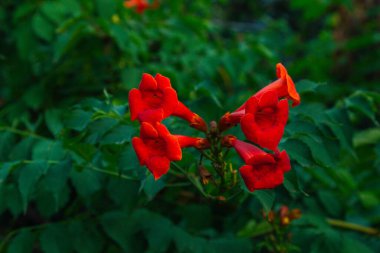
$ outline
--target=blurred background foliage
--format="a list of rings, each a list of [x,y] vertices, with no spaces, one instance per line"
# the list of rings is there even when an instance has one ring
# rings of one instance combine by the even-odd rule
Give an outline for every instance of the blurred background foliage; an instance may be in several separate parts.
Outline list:
[[[379,125],[380,91],[380,6],[376,0],[284,1],[279,0],[237,1],[218,0],[160,1],[158,6],[140,14],[124,7],[121,0],[37,0],[21,1],[1,0],[0,8],[0,252],[318,252],[379,252],[380,202],[380,129]],[[286,174],[284,185],[274,190],[260,191],[250,194],[239,184],[243,191],[227,201],[209,199],[207,186],[203,189],[196,168],[198,153],[192,150],[184,150],[184,159],[177,164],[188,171],[188,178],[180,174],[168,175],[156,182],[138,163],[130,143],[131,137],[138,135],[138,125],[130,121],[127,101],[128,91],[139,84],[142,73],[160,73],[169,77],[181,101],[207,120],[218,120],[225,112],[234,110],[256,91],[275,79],[276,62],[282,62],[294,80],[302,98],[301,105],[292,109],[281,147],[287,150],[292,161],[292,171]],[[262,216],[262,210],[277,209],[282,205],[300,209],[303,216],[286,227],[271,227]],[[166,124],[174,134],[199,135],[179,120],[167,119]],[[242,162],[230,151],[232,167],[237,170]]]

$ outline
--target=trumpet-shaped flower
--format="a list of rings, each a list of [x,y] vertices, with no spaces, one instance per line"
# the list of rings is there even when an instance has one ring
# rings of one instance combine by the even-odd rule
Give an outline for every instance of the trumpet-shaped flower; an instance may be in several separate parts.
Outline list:
[[[261,189],[266,189],[273,188],[281,184],[282,184],[284,178],[283,174],[291,169],[289,157],[285,151],[280,152],[276,150],[275,154],[270,154],[249,143],[246,143],[237,139],[233,136],[227,136],[224,140],[224,145],[233,147],[244,161],[246,164],[239,169],[241,175],[249,191],[253,192],[254,190]]]
[[[201,131],[206,132],[207,130],[207,126],[204,120],[197,114],[193,112],[188,108],[181,102],[179,102],[178,105],[173,113],[173,116],[176,116],[181,118],[189,122],[190,126]]]
[[[207,139],[198,137],[192,137],[180,135],[176,135],[176,138],[177,136],[181,148],[192,147],[194,147],[198,149],[204,149],[209,148],[210,145]]]
[[[177,161],[182,159],[182,153],[180,145],[177,136],[171,135],[167,128],[163,124],[157,123],[151,124],[146,122],[142,122],[140,130],[140,137],[134,137],[132,140],[132,144],[134,148],[138,158],[141,165],[145,165],[153,175],[156,181],[163,175],[167,173],[170,167],[170,161]]]
[[[154,79],[151,75],[144,73],[138,89],[134,88],[129,93],[129,104],[131,115],[131,120],[135,120],[137,119],[141,122],[148,122],[152,123],[157,122],[161,122],[165,118],[171,115],[178,104],[178,100],[176,91],[171,87],[170,79],[159,74],[157,74]]]
[[[287,99],[278,100],[277,92],[273,90],[269,90],[258,98],[255,96],[251,97],[247,102],[245,108],[245,113],[241,120],[241,128],[246,138],[262,147],[275,151],[282,137],[288,117],[289,109]]]

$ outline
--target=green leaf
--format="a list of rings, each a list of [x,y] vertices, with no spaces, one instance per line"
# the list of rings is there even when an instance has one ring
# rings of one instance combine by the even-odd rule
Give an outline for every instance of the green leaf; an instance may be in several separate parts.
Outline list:
[[[315,92],[319,86],[323,85],[323,84],[310,81],[311,80],[302,80],[296,83],[297,92],[300,94],[301,94],[309,92]]]
[[[329,191],[324,190],[320,190],[318,193],[319,198],[323,205],[330,215],[337,217],[339,217],[342,211],[342,206],[339,199],[337,195]]]
[[[380,199],[375,192],[367,191],[363,191],[359,193],[359,197],[361,201],[361,202],[365,208],[373,208],[379,206],[380,202]]]
[[[23,209],[22,202],[22,200],[18,189],[16,185],[12,184],[6,184],[4,185],[0,184],[0,201],[1,199],[0,206],[0,210],[9,209],[13,216],[15,217],[19,216]]]
[[[7,252],[10,253],[29,253],[33,251],[34,245],[35,236],[31,231],[26,229],[22,229],[22,230],[18,232],[16,236],[12,239],[8,247]]]
[[[118,123],[115,119],[111,118],[102,118],[92,122],[88,125],[89,136],[86,139],[87,142],[92,144],[98,142],[103,135],[112,128]]]
[[[43,39],[47,41],[51,41],[54,35],[54,29],[53,25],[40,14],[36,14],[33,18],[32,23],[33,29],[36,35]]]
[[[377,126],[379,126],[379,123],[375,117],[375,107],[372,102],[370,97],[366,95],[367,94],[361,92],[357,92],[356,94],[345,100],[345,103],[348,108],[352,109],[361,113],[367,117],[372,120],[373,123]]]
[[[339,233],[331,229],[326,229],[318,236],[312,245],[311,249],[311,253],[317,253],[324,252],[329,253],[344,252],[341,249],[342,243],[342,239]]]
[[[359,253],[357,252],[364,253],[374,253],[374,251],[369,248],[363,243],[351,237],[352,236],[345,235],[343,238],[342,248],[342,252],[347,253]]]
[[[63,191],[64,187],[66,187],[66,183],[70,173],[71,169],[71,162],[69,161],[64,161],[60,163],[55,165],[50,166],[50,167],[45,176],[43,177],[42,182],[47,190],[52,194],[55,201],[55,207],[57,211],[57,207],[58,209],[60,199],[59,198],[61,194]]]
[[[275,197],[275,192],[272,190],[257,190],[253,192],[253,195],[259,200],[263,207],[265,211],[266,212],[270,211],[274,203]]]
[[[165,183],[162,178],[156,181],[155,180],[153,176],[153,175],[150,174],[147,178],[140,183],[142,184],[141,186],[148,198],[148,200],[152,200],[156,195],[159,191],[160,191],[165,187]]]
[[[46,173],[48,166],[46,162],[42,161],[34,161],[34,162],[26,165],[19,168],[20,172],[20,175],[18,179],[18,188],[20,192],[22,200],[24,213],[26,211],[29,198],[32,193],[37,182],[40,178],[40,177]]]
[[[251,243],[249,239],[245,239],[227,238],[217,238],[219,239],[214,239],[210,241],[210,245],[215,251],[216,252],[223,252],[227,253],[234,252],[252,252],[253,248]]]
[[[63,123],[61,117],[62,112],[58,109],[50,109],[45,111],[45,121],[48,128],[53,135],[56,136],[60,133],[63,128]]]
[[[30,157],[32,150],[32,148],[36,140],[35,138],[29,137],[30,138],[25,138],[15,145],[14,148],[10,151],[9,158],[12,160],[28,160]]]
[[[73,129],[79,131],[81,131],[87,126],[91,119],[92,113],[88,112],[78,109],[71,111],[69,115],[67,115],[64,121],[64,125],[65,124],[67,128]]]
[[[35,144],[33,151],[32,158],[36,160],[51,160],[58,161],[62,160],[66,156],[66,152],[63,147],[62,143],[60,141],[42,140]]]
[[[130,49],[129,38],[128,33],[128,29],[123,25],[117,25],[111,24],[109,28],[110,30],[110,34],[115,40],[119,48],[124,51],[128,52]]]
[[[100,173],[91,170],[87,167],[88,168],[84,168],[82,171],[72,170],[71,173],[71,179],[76,189],[81,196],[86,198],[98,191],[102,188],[102,182]]]
[[[46,229],[43,230],[40,236],[40,240],[42,251],[46,253],[67,253],[71,252],[72,248],[72,244],[67,241],[68,236],[68,232],[64,225],[56,224],[51,224],[53,225],[48,225]]]
[[[239,231],[237,235],[240,237],[245,237],[250,238],[265,234],[271,231],[272,230],[272,226],[267,222],[265,221],[258,224],[257,223],[256,221],[252,219],[253,220],[248,221],[244,227],[240,230]]]
[[[112,129],[106,134],[104,136],[101,140],[101,144],[122,144],[131,140],[132,136],[134,136],[136,132],[135,128],[131,126],[127,125],[120,125],[118,126],[117,126]]]
[[[75,220],[69,224],[67,229],[72,243],[72,247],[74,248],[76,252],[81,253],[98,253],[102,252],[104,244],[104,239],[98,228],[95,224]]]
[[[304,136],[299,136],[298,138],[308,146],[311,152],[313,158],[319,165],[324,166],[331,166],[332,164],[332,160],[326,149],[325,144],[324,144],[322,139],[320,138],[312,138],[309,136],[302,135]]]
[[[353,143],[355,147],[359,147],[361,146],[375,144],[380,143],[380,127],[378,128],[372,128],[364,130],[365,131],[357,132],[354,136]]]
[[[132,220],[125,212],[110,212],[101,216],[100,221],[103,229],[109,237],[113,240],[118,243],[118,244],[125,252],[129,252],[132,243],[129,239],[129,235],[131,234],[131,227],[130,227]]]
[[[110,17],[114,14],[116,13],[117,1],[100,0],[96,0],[95,2],[96,4],[97,10],[101,17],[105,19],[110,21]]]

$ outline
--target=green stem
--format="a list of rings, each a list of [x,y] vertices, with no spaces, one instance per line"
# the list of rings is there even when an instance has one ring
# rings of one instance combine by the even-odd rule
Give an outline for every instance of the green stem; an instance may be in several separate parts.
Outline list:
[[[49,138],[33,133],[34,132],[25,131],[10,127],[2,126],[1,128],[0,126],[0,131],[5,131],[17,134],[22,136],[26,136],[38,139],[46,140],[50,140]]]
[[[123,174],[119,174],[119,173],[106,170],[102,169],[99,168],[90,163],[89,164],[89,168],[97,172],[98,172],[110,175],[111,176],[128,180],[136,181],[140,181],[140,179],[129,176]]]
[[[327,218],[327,222],[332,226],[340,228],[354,231],[370,235],[372,235],[380,237],[380,231],[374,228],[368,227],[353,223],[348,222],[341,220]]]

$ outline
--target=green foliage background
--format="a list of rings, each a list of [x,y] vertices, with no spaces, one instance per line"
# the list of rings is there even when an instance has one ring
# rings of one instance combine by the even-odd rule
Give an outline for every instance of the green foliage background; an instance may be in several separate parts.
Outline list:
[[[0,8],[0,252],[266,252],[264,237],[266,226],[260,210],[283,205],[301,209],[303,217],[290,225],[293,246],[287,248],[291,252],[322,252],[380,252],[379,235],[369,235],[363,231],[333,224],[331,219],[375,229],[380,227],[380,130],[379,121],[380,95],[379,91],[380,63],[380,6],[374,1],[344,0],[324,1],[236,0],[161,1],[158,8],[149,10],[141,15],[123,7],[123,2],[115,0],[39,0],[21,1],[1,0]],[[286,174],[284,185],[274,190],[241,193],[227,202],[208,199],[184,177],[169,175],[156,182],[138,163],[130,143],[131,137],[138,135],[138,124],[130,122],[127,97],[130,89],[137,86],[143,73],[160,73],[169,77],[181,101],[208,121],[217,120],[227,111],[234,110],[256,91],[275,79],[275,65],[282,61],[293,78],[302,98],[301,105],[292,109],[281,146],[287,150],[292,161],[292,171]],[[186,150],[179,165],[188,170],[190,181],[200,183],[195,169],[198,156],[195,151]],[[190,129],[180,120],[169,119],[165,121],[173,133],[197,136],[197,132]],[[237,169],[241,163],[231,151],[232,166]]]

